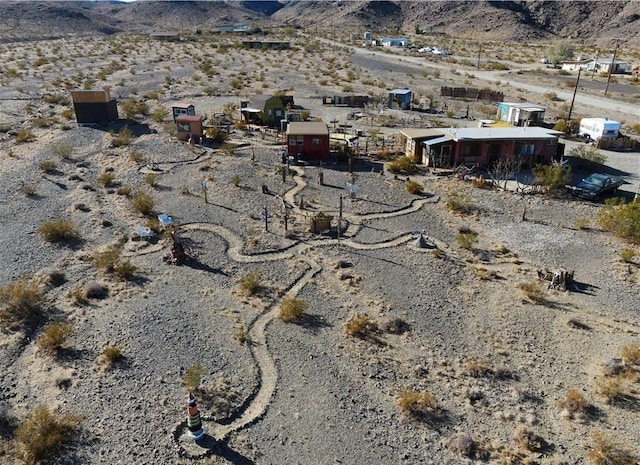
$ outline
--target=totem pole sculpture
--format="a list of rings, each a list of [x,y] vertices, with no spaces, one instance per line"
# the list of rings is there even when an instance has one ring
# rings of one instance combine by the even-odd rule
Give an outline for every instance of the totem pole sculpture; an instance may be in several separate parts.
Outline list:
[[[202,438],[205,432],[202,423],[200,412],[197,406],[196,400],[191,392],[189,394],[187,412],[188,416],[187,419],[188,435],[196,441]]]

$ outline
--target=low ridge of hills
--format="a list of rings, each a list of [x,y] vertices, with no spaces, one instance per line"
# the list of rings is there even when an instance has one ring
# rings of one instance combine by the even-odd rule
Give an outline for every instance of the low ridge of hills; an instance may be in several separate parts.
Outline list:
[[[366,1],[322,1],[292,0],[270,1],[138,1],[130,3],[111,1],[71,1],[67,2],[17,1],[3,2],[0,18],[0,40],[20,40],[63,36],[67,34],[110,34],[125,32],[182,30],[186,28],[205,27],[237,23],[265,26],[287,25],[358,32],[367,29],[376,32],[400,33],[421,30],[461,37],[522,41],[537,40],[550,40],[569,37],[586,40],[607,40],[618,38],[632,42],[640,39],[640,2],[612,0],[588,1],[549,1],[537,0],[515,1]]]

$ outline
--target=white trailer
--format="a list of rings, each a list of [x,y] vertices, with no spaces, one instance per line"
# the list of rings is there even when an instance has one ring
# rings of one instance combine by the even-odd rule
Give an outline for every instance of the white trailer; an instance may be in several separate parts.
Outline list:
[[[584,138],[588,138],[594,141],[598,141],[601,139],[614,139],[618,137],[621,126],[619,122],[611,120],[607,118],[583,118],[580,123],[579,130],[579,135]]]

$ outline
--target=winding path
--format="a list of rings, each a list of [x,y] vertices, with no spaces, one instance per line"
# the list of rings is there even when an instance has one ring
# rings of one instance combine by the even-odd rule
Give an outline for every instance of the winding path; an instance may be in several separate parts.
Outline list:
[[[226,441],[231,433],[238,431],[252,424],[265,414],[277,388],[278,372],[276,364],[268,348],[266,331],[268,324],[277,317],[281,299],[294,297],[308,284],[313,277],[322,271],[322,266],[308,256],[307,252],[313,248],[337,244],[357,250],[373,250],[400,246],[416,238],[412,233],[402,233],[392,238],[376,243],[359,243],[353,239],[362,226],[363,221],[386,218],[404,215],[418,211],[424,204],[437,201],[437,198],[413,200],[410,205],[395,211],[360,215],[350,214],[343,215],[348,224],[343,240],[333,239],[318,239],[302,242],[297,242],[287,248],[254,255],[242,254],[243,243],[240,237],[224,226],[208,223],[189,223],[180,225],[181,230],[186,231],[198,230],[212,233],[223,239],[228,245],[227,254],[231,260],[242,263],[254,263],[289,259],[297,257],[307,263],[308,268],[304,275],[292,283],[288,289],[281,293],[280,298],[253,319],[247,327],[248,346],[258,372],[257,386],[245,402],[246,406],[227,425],[205,420],[208,434],[217,441]],[[173,431],[180,455],[192,458],[202,458],[202,453],[192,453],[193,441],[184,437],[185,421]],[[293,167],[296,173],[294,177],[296,185],[284,194],[284,200],[293,206],[298,213],[303,213],[295,204],[295,196],[302,192],[307,185],[302,167]],[[143,250],[132,252],[128,255],[138,255],[159,252],[164,248],[164,244],[159,243]],[[436,247],[448,247],[443,243],[437,242]],[[188,451],[180,442],[189,444]]]

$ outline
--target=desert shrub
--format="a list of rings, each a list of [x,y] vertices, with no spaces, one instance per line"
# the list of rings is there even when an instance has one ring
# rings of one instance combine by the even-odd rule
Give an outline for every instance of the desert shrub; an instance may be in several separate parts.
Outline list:
[[[66,277],[64,272],[60,270],[53,270],[48,273],[46,278],[47,280],[47,284],[53,287],[58,287],[62,285],[66,282]]]
[[[468,433],[462,432],[453,434],[447,441],[446,444],[447,448],[456,453],[466,457],[472,457],[476,445],[472,437]]]
[[[231,179],[232,184],[236,187],[239,187],[241,180],[241,179],[239,175],[233,175]]]
[[[632,342],[625,345],[622,349],[621,357],[624,363],[628,365],[640,365],[640,345],[636,342]]]
[[[240,325],[237,325],[235,329],[233,334],[233,338],[241,344],[247,343],[248,339],[248,335],[246,330],[244,326]]]
[[[109,171],[105,171],[98,176],[96,180],[99,184],[105,187],[110,187],[115,179],[115,175],[114,173]]]
[[[523,293],[526,298],[531,301],[535,303],[544,303],[546,299],[546,293],[542,288],[540,282],[536,280],[532,280],[534,281],[519,283],[518,287]]]
[[[28,197],[32,197],[36,196],[37,192],[37,186],[34,184],[22,184],[19,189],[22,194]]]
[[[46,302],[45,298],[34,281],[24,278],[1,287],[0,288],[0,324],[4,327],[9,329],[30,328],[34,327],[43,319],[45,311],[44,307]]]
[[[613,404],[625,396],[625,387],[622,380],[619,376],[614,376],[612,377],[607,377],[599,378],[597,382],[597,392],[606,399],[607,403]]]
[[[615,200],[607,199],[604,208],[599,211],[597,219],[601,227],[624,239],[628,240],[634,243],[640,243],[640,202],[635,201],[625,204],[620,204]]]
[[[574,157],[579,158],[586,161],[599,164],[605,164],[607,159],[606,155],[600,152],[596,147],[589,145],[581,145],[574,148],[569,151],[568,155]]]
[[[130,145],[133,140],[134,135],[130,129],[126,125],[116,134],[112,134],[111,146],[115,148]]]
[[[569,389],[566,394],[564,399],[559,399],[556,405],[567,412],[569,418],[573,418],[578,415],[584,416],[591,405],[589,403],[578,389]]]
[[[254,295],[260,290],[261,286],[261,277],[260,273],[256,272],[249,272],[240,278],[239,283],[242,290],[245,294],[250,295]]]
[[[307,307],[307,303],[301,299],[295,298],[284,298],[281,302],[279,308],[279,317],[282,321],[287,322],[294,322],[302,317]]]
[[[157,108],[152,112],[151,116],[152,120],[159,123],[163,121],[168,117],[169,111],[165,108]]]
[[[402,173],[411,174],[416,171],[416,164],[412,157],[404,156],[392,161],[387,164],[387,170],[394,173]]]
[[[138,115],[145,116],[149,114],[149,110],[148,106],[146,102],[140,102],[133,99],[128,99],[121,103],[120,106],[126,118],[133,119]]]
[[[434,416],[438,416],[438,406],[434,395],[428,392],[418,392],[410,390],[404,390],[397,393],[396,399],[396,403],[404,413],[412,417],[421,418]]]
[[[629,263],[633,262],[634,257],[635,258],[636,254],[635,250],[628,248],[623,248],[620,252],[619,256],[621,261],[626,262],[624,263]]]
[[[99,283],[95,282],[88,282],[84,287],[84,293],[87,299],[104,299],[108,297],[109,291],[107,287]]]
[[[145,191],[139,191],[132,197],[132,205],[135,211],[143,215],[148,216],[152,215],[154,211],[155,204],[155,200],[151,194]]]
[[[27,128],[26,128],[19,130],[16,134],[15,138],[15,142],[18,144],[24,143],[31,142],[35,140],[35,136],[31,130]]]
[[[74,109],[70,108],[68,108],[61,111],[61,116],[67,120],[70,120],[74,118],[75,117],[75,113]]]
[[[144,178],[146,184],[153,188],[155,188],[159,185],[158,182],[158,178],[157,174],[153,173],[147,173]]]
[[[93,258],[93,262],[97,269],[103,270],[110,273],[113,273],[117,264],[119,263],[122,249],[119,245],[109,246],[105,251],[95,253],[92,258]]]
[[[616,443],[601,432],[594,432],[592,436],[593,441],[593,445],[588,455],[591,463],[595,465],[636,465],[638,458],[622,445]]]
[[[112,367],[119,362],[124,358],[121,348],[117,346],[109,345],[104,348],[101,355],[101,362],[108,367]]]
[[[38,168],[42,171],[47,174],[52,174],[56,173],[57,169],[57,167],[56,163],[52,160],[44,160],[38,163]]]
[[[464,371],[468,376],[475,377],[481,377],[486,376],[492,373],[492,371],[488,364],[487,360],[476,357],[470,357],[465,360],[464,367]]]
[[[560,165],[544,165],[538,164],[531,170],[537,183],[544,187],[547,193],[554,194],[565,187],[569,182],[571,178],[571,168],[566,168]]]
[[[54,219],[56,220],[51,220],[44,223],[36,230],[47,242],[56,243],[67,242],[75,240],[79,238],[79,234],[76,229],[74,223],[63,219]]]
[[[89,301],[85,293],[84,289],[80,287],[73,289],[69,294],[70,299],[71,298],[74,305],[81,306],[88,305]]]
[[[73,334],[73,328],[70,324],[52,323],[43,330],[42,334],[36,339],[36,343],[40,349],[47,353],[51,354],[61,349],[69,336]]]
[[[514,432],[514,440],[519,447],[531,452],[542,452],[549,444],[540,436],[524,425],[518,425]]]
[[[424,190],[424,186],[419,183],[416,182],[411,180],[408,180],[405,185],[406,190],[410,193],[416,195],[421,195]]]
[[[74,149],[70,143],[66,142],[56,142],[58,143],[53,143],[50,147],[51,152],[62,159],[65,160],[69,159],[73,153]]]
[[[144,160],[144,155],[140,152],[134,151],[129,154],[129,159],[134,162],[137,163],[142,163]]]
[[[456,237],[456,241],[461,248],[468,250],[472,250],[477,242],[478,234],[474,231],[468,230],[464,230],[459,233]]]
[[[113,271],[114,275],[123,280],[130,281],[134,280],[136,276],[137,267],[128,260],[124,261],[119,261],[115,266]]]
[[[132,188],[129,186],[121,186],[123,187],[119,187],[116,191],[117,194],[120,195],[128,197],[131,193],[132,192]]]
[[[472,213],[475,209],[471,202],[469,196],[462,192],[454,190],[450,190],[447,194],[445,204],[446,208],[453,212],[463,214],[468,214]]]
[[[55,457],[74,436],[81,418],[75,415],[54,413],[43,406],[37,406],[32,412],[27,415],[21,425],[16,429],[15,436],[22,449],[24,460],[30,464],[35,464]]]
[[[373,334],[377,331],[378,327],[371,317],[365,313],[364,314],[356,313],[349,318],[349,319],[344,325],[344,330],[347,335],[353,337],[366,338]]]
[[[559,132],[567,133],[569,126],[566,120],[562,119],[561,119],[556,122],[556,123],[552,129],[556,131],[561,131]]]
[[[577,218],[574,222],[574,227],[581,230],[586,230],[590,229],[591,222],[590,218],[586,217],[580,217],[582,218]]]
[[[190,366],[186,369],[182,379],[183,385],[188,391],[192,391],[199,387],[201,383],[202,379],[202,375],[204,370],[201,364],[198,364]]]

